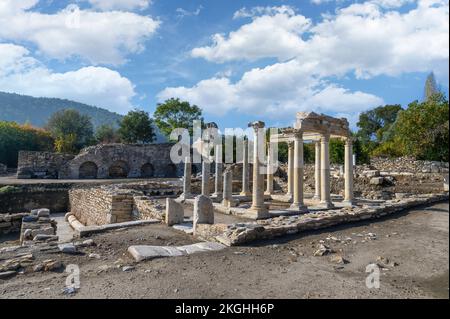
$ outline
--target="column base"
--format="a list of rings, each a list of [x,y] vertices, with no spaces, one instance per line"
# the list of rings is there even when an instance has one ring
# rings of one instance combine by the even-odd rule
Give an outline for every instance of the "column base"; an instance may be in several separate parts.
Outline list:
[[[243,218],[244,217],[257,220],[261,219],[265,219],[270,218],[269,210],[265,207],[251,207],[251,208],[247,210],[245,214],[243,214]]]
[[[320,202],[320,204],[318,206],[319,208],[324,209],[331,209],[335,208],[335,205],[331,202]]]
[[[267,191],[263,194],[265,195],[269,195],[270,196],[274,194],[274,192],[272,191]]]
[[[345,200],[341,203],[346,207],[355,207],[356,205],[356,201],[354,200]]]
[[[194,195],[190,194],[186,194],[185,193],[181,194],[178,198],[180,200],[194,199]]]
[[[221,203],[221,205],[227,208],[237,207],[239,205],[239,201],[233,199],[231,200],[223,200]]]
[[[301,213],[305,213],[309,212],[308,207],[302,204],[297,204],[293,203],[288,209],[289,211],[293,211]]]
[[[314,195],[312,198],[313,200],[320,201],[320,199],[321,199],[319,195]]]
[[[253,194],[249,191],[244,191],[239,194],[241,196],[250,196]]]

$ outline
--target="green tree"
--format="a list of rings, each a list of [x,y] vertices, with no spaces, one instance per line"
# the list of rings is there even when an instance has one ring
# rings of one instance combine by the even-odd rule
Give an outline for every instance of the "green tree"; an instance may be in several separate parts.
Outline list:
[[[397,116],[401,109],[402,109],[400,105],[387,105],[385,106],[381,106],[366,112],[361,113],[357,125],[359,127],[359,131],[357,133],[358,138],[364,143],[368,143],[375,141],[376,143],[371,145],[374,146],[383,141],[385,133],[389,131],[391,127],[396,120]]]
[[[147,112],[139,110],[135,110],[130,112],[121,120],[118,132],[121,140],[126,143],[140,143],[144,144],[154,142],[155,136],[153,125],[153,121]]]
[[[108,124],[105,124],[98,127],[95,134],[95,138],[97,142],[97,143],[104,144],[114,143],[118,141],[119,139],[117,132],[113,126]]]
[[[75,152],[86,146],[92,144],[93,140],[93,125],[89,116],[80,114],[77,110],[71,109],[65,109],[56,112],[51,116],[46,126],[46,127],[51,133],[54,138],[60,142],[59,145],[66,145],[63,149],[71,149]],[[70,146],[67,144],[69,143],[73,144]],[[54,148],[58,151],[58,147]]]
[[[202,114],[202,110],[198,106],[194,105],[190,105],[190,103],[185,101],[181,101],[178,99],[171,98],[163,103],[157,105],[157,108],[154,114],[155,122],[157,126],[164,135],[169,136],[174,129],[179,128],[187,128],[192,136],[193,132],[193,120],[199,120],[203,122]]]
[[[443,94],[439,93],[430,97],[427,101],[420,103],[416,101],[410,104],[407,109],[399,113],[398,119],[396,123],[395,131],[396,137],[400,143],[399,147],[403,147],[405,154],[414,156],[419,159],[449,161],[449,151],[448,147],[449,137],[449,102]]]
[[[14,122],[10,122],[0,121],[0,163],[6,164],[9,167],[17,167],[18,154],[20,150],[29,151],[52,151],[54,140],[49,132],[42,129],[35,128],[29,125],[20,125]]]
[[[428,76],[425,83],[424,94],[424,101],[427,101],[440,92],[433,72],[431,72]]]

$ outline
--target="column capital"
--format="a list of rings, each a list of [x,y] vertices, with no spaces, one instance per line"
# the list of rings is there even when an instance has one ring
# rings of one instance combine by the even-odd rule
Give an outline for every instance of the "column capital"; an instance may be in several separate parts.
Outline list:
[[[295,141],[291,140],[286,142],[288,146],[289,149],[293,150],[294,146],[294,142]]]
[[[256,122],[252,122],[248,123],[248,127],[252,127],[256,132],[257,130],[265,127],[265,122],[261,121],[254,121]]]
[[[345,138],[345,144],[348,145],[352,145],[354,142],[354,138],[351,136],[349,136]]]
[[[303,133],[305,133],[301,130],[295,130],[293,133],[294,139],[296,140],[303,139]]]
[[[322,143],[327,142],[329,142],[330,138],[330,134],[328,133],[324,133],[322,134],[321,135],[321,141]]]

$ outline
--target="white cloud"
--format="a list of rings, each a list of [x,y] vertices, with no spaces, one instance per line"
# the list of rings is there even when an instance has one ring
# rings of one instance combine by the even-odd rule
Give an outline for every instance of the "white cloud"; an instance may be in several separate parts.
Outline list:
[[[311,23],[310,20],[300,15],[295,15],[294,11],[288,7],[279,7],[271,8],[259,7],[250,12],[245,9],[239,11],[235,14],[235,18],[240,17],[252,16],[260,12],[268,13],[266,15],[254,17],[252,22],[241,27],[238,31],[231,32],[227,37],[217,33],[213,37],[214,44],[210,46],[195,48],[192,52],[192,56],[204,58],[210,61],[221,62],[233,60],[255,60],[266,57],[276,57],[281,60],[287,60],[299,54],[304,47],[304,42],[299,35],[308,29]]]
[[[192,55],[219,63],[237,60],[255,60],[261,58],[277,58],[281,62],[245,72],[240,80],[233,82],[228,78],[218,76],[201,81],[192,87],[165,88],[157,97],[161,100],[172,97],[183,98],[204,108],[206,112],[220,115],[232,112],[254,114],[276,118],[291,118],[296,111],[309,110],[334,114],[347,114],[352,119],[360,112],[384,103],[382,98],[366,92],[352,91],[333,83],[331,79],[353,73],[358,78],[364,79],[383,75],[394,76],[414,72],[428,72],[432,70],[448,83],[449,45],[449,9],[447,0],[419,0],[416,7],[402,13],[392,9],[403,5],[410,0],[374,0],[355,4],[337,10],[335,14],[327,16],[314,25],[305,17],[292,10],[260,7],[253,10],[243,9],[235,13],[235,18],[252,17],[251,21],[228,35],[215,34],[213,45],[194,49]]]
[[[198,6],[196,10],[192,11],[187,10],[182,8],[177,8],[176,11],[178,15],[179,18],[183,18],[187,16],[196,16],[200,15],[201,11],[203,10],[203,6],[201,5],[199,6]]]
[[[111,10],[135,10],[133,9],[143,10],[147,8],[151,5],[152,1],[150,0],[87,0],[93,7],[102,10],[106,11]]]
[[[262,69],[254,69],[245,73],[240,81],[232,84],[228,78],[213,78],[201,81],[196,85],[190,88],[183,87],[167,88],[159,93],[158,97],[160,101],[173,97],[178,97],[196,104],[203,108],[208,114],[223,115],[233,111],[249,114],[256,114],[273,118],[285,119],[292,118],[297,111],[314,110],[320,112],[334,113],[339,112],[359,112],[383,104],[383,100],[376,96],[361,92],[352,92],[311,75],[311,66],[303,66],[295,60],[275,64]]]
[[[45,14],[29,10],[39,1],[35,0],[27,0],[23,2],[8,0],[3,0],[0,9],[0,40],[26,42],[36,45],[40,52],[52,58],[63,59],[74,57],[80,57],[94,64],[112,64],[116,65],[125,62],[125,56],[130,53],[140,53],[144,48],[144,43],[151,35],[155,33],[161,22],[148,17],[129,12],[114,11],[106,12],[98,12],[86,10],[79,10],[78,7],[72,5],[54,14]]]
[[[0,91],[12,92],[41,97],[56,97],[74,100],[80,102],[105,108],[115,112],[124,114],[132,108],[131,100],[135,94],[134,87],[128,79],[121,76],[118,72],[102,67],[86,67],[73,71],[62,73],[54,72],[43,65],[37,60],[29,55],[29,51],[25,48],[20,46],[0,43]]]
[[[324,76],[333,75],[344,75],[352,71],[360,78],[367,78],[383,74],[396,75],[406,72],[420,72],[433,70],[437,72],[448,69],[449,47],[449,17],[448,0],[419,0],[417,7],[403,14],[386,8],[399,6],[411,0],[375,0],[354,4],[340,10],[333,16],[328,16],[312,27],[307,18],[287,8],[280,10],[265,8],[250,10],[244,9],[237,12],[237,16],[250,16],[260,12],[265,15],[254,17],[252,21],[226,36],[219,34],[213,35],[213,45],[196,48],[191,52],[193,56],[220,63],[235,60],[254,60],[262,58],[277,58],[282,61],[295,57],[304,64],[317,64],[316,72]],[[448,71],[441,71],[440,74],[448,75]]]

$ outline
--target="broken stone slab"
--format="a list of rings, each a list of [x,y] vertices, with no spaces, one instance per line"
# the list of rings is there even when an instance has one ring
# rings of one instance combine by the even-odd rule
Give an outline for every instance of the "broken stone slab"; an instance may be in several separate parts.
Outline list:
[[[56,235],[39,234],[35,236],[34,235],[33,241],[58,241],[59,239],[60,238]]]
[[[18,273],[15,271],[8,271],[4,272],[0,272],[0,279],[7,279],[12,277],[16,275]]]
[[[219,243],[211,242],[204,242],[196,244],[176,247],[166,246],[129,246],[128,251],[133,257],[138,262],[146,260],[150,260],[156,258],[171,257],[175,257],[205,252],[214,251],[218,251],[224,249],[226,246]]]
[[[76,246],[72,243],[68,243],[66,244],[62,244],[58,245],[58,247],[61,253],[68,254],[77,254],[78,251],[77,250]]]
[[[182,223],[184,224],[179,224],[172,226],[174,229],[185,232],[187,234],[193,234],[193,224],[191,223]]]
[[[40,208],[37,212],[37,216],[40,217],[50,217],[50,210],[45,208],[41,209]]]
[[[384,177],[375,177],[371,178],[369,183],[371,184],[369,185],[382,185],[384,182]]]

